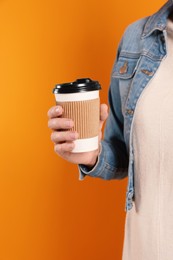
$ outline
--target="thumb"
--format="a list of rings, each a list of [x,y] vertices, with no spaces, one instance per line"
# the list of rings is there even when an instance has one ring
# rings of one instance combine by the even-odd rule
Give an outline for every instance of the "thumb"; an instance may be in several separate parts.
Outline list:
[[[107,119],[108,115],[108,105],[106,104],[101,104],[100,107],[100,129],[101,129],[105,120]]]

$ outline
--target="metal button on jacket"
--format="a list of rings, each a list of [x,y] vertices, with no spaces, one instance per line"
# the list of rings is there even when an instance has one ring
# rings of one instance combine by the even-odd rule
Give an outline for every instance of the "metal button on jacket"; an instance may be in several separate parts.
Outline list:
[[[140,70],[145,74],[149,76],[152,76],[154,73],[155,72],[147,70],[145,69]]]
[[[133,115],[134,111],[133,109],[128,109],[126,110],[127,114],[132,115]]]
[[[127,73],[128,66],[128,62],[126,60],[124,64],[120,69],[119,72],[120,74],[124,74]]]

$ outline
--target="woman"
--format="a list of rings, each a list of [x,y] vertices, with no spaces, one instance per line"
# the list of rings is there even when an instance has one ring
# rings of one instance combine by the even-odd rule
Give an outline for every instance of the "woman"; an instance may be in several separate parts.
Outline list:
[[[70,133],[67,130],[73,126],[73,122],[59,117],[63,112],[61,107],[53,107],[48,112],[49,119],[48,126],[53,130],[51,138],[55,145],[55,150],[60,156],[69,161],[78,164],[80,176],[79,179],[83,180],[86,175],[106,179],[122,179],[128,175],[128,182],[126,198],[126,215],[125,234],[123,254],[123,260],[173,260],[173,190],[172,186],[173,180],[172,164],[173,152],[173,107],[172,103],[173,91],[173,46],[173,1],[169,0],[158,12],[149,17],[144,18],[130,25],[126,30],[121,40],[113,68],[109,93],[109,103],[110,107],[109,114],[107,112],[107,105],[101,104],[100,123],[100,145],[99,149],[93,152],[74,154],[70,152],[74,147],[73,139],[77,138],[77,133]],[[101,139],[101,130],[103,123],[107,119],[103,141]]]

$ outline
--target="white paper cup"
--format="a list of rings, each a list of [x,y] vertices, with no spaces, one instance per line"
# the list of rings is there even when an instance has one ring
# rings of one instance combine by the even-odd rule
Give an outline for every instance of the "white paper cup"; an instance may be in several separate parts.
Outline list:
[[[74,153],[85,152],[92,151],[98,149],[99,122],[100,120],[100,105],[99,90],[101,89],[100,85],[97,81],[93,81],[87,78],[88,79],[79,79],[71,83],[57,84],[53,91],[54,95],[55,93],[56,104],[63,107],[63,113],[62,118],[71,118],[74,122],[74,127],[68,131],[78,131],[79,135],[78,139],[74,141],[76,147],[71,151]]]

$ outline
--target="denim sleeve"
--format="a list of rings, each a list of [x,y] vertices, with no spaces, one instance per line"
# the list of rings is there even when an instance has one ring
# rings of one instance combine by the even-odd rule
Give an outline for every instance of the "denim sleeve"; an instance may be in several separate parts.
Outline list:
[[[111,77],[111,82],[108,93],[109,113],[105,126],[104,137],[100,144],[101,146],[100,152],[97,159],[97,163],[95,165],[92,169],[88,169],[87,166],[80,164],[78,165],[79,175],[79,180],[83,180],[87,175],[91,177],[96,177],[107,180],[116,179],[120,179],[125,178],[128,174],[128,164],[129,160],[125,143],[124,138],[124,119],[122,114],[121,105],[121,100],[119,88],[119,79],[117,78]],[[116,58],[114,66],[116,66],[116,61],[118,57],[118,53]],[[119,51],[121,46],[119,45]]]

